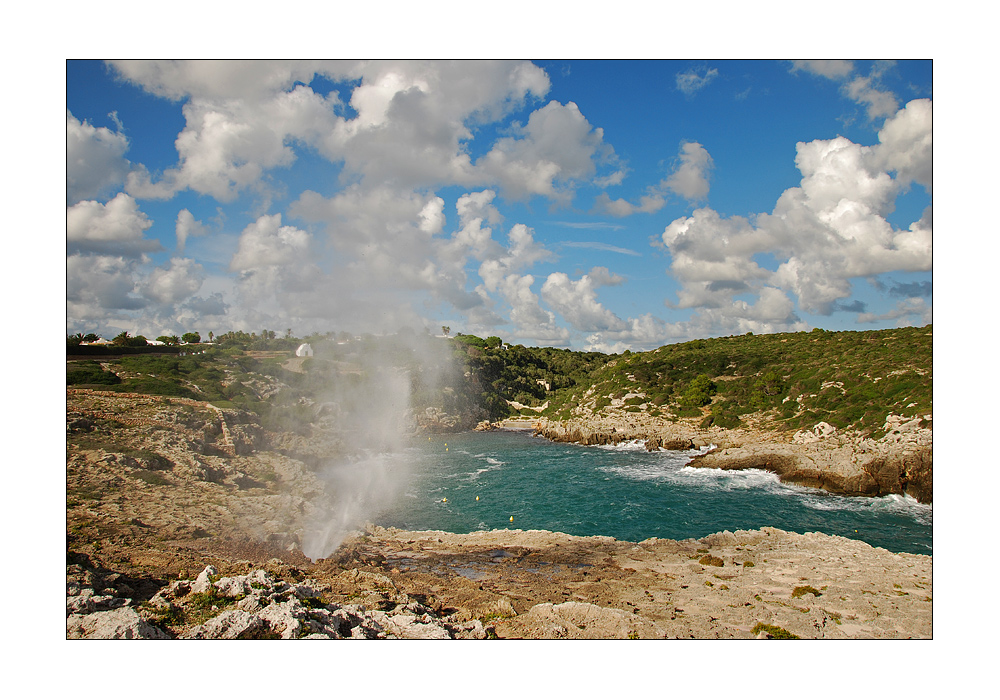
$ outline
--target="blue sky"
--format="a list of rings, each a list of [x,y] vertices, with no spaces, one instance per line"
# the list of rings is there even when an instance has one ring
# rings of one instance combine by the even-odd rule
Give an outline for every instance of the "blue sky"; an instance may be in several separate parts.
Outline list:
[[[932,68],[931,61],[601,60],[410,62],[111,62],[67,61],[67,332],[147,335],[291,329],[298,336],[327,331],[391,332],[405,327],[500,336],[511,342],[609,351],[640,350],[699,337],[812,329],[872,329],[931,322],[931,144]]]

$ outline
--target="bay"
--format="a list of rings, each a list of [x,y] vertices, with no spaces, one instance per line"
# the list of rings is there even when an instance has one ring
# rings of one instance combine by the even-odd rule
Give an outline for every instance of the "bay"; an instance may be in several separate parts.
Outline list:
[[[377,518],[378,524],[412,530],[441,530],[458,533],[498,529],[547,530],[582,536],[603,535],[635,542],[652,537],[674,539],[699,538],[715,532],[771,526],[798,533],[814,531],[856,539],[895,552],[932,554],[932,507],[905,496],[841,497],[820,490],[781,483],[775,475],[761,470],[727,471],[686,467],[692,453],[667,451],[647,453],[640,442],[609,447],[593,447],[551,442],[523,432],[497,431],[436,436],[425,442],[419,441],[408,451],[410,477],[402,495]]]

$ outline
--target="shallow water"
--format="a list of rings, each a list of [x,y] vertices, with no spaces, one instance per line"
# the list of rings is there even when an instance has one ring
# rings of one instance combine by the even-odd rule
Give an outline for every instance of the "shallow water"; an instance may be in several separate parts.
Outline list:
[[[932,508],[902,495],[877,498],[841,497],[818,490],[780,483],[775,475],[760,470],[726,471],[685,467],[692,453],[665,451],[647,453],[640,442],[598,448],[555,443],[523,433],[500,431],[436,436],[409,449],[414,472],[403,496],[376,519],[379,524],[414,530],[436,529],[459,533],[496,529],[544,529],[576,535],[608,535],[621,540],[638,541],[652,537],[675,539],[698,538],[721,530],[756,529],[767,525],[794,532],[816,531],[860,540],[895,552],[932,553]]]

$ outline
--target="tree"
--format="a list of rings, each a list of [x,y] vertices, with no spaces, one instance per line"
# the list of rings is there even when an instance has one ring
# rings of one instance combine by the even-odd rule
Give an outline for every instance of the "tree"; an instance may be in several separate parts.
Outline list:
[[[200,343],[201,339],[200,334],[196,332],[190,332],[183,334],[181,339],[185,344],[194,343]]]
[[[503,342],[501,338],[497,336],[490,336],[485,339],[486,346],[489,348],[497,348],[502,346]]]
[[[444,326],[444,324],[441,328],[444,335],[447,336],[449,335],[451,330],[449,326]]]
[[[112,344],[119,347],[128,346],[130,341],[132,339],[127,331],[123,331],[112,339]]]
[[[694,407],[700,407],[711,403],[711,398],[717,391],[717,387],[706,374],[699,374],[689,385],[681,397],[679,402],[681,406]]]
[[[211,342],[212,342],[214,338],[214,332],[210,331],[208,335],[210,343]]]
[[[96,342],[99,338],[98,334],[89,333],[84,336],[83,341],[89,343]]]
[[[67,346],[77,346],[84,341],[84,336],[80,333],[67,336]]]

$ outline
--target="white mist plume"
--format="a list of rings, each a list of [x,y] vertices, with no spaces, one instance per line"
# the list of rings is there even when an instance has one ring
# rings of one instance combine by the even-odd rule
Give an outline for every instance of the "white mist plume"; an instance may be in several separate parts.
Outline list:
[[[358,366],[342,368],[331,380],[331,386],[320,393],[330,410],[333,427],[342,446],[316,470],[316,474],[326,486],[333,505],[318,512],[307,525],[301,543],[303,553],[313,560],[328,556],[336,550],[348,534],[376,516],[401,496],[413,470],[415,454],[407,449],[415,426],[412,407],[412,378],[406,366],[420,365],[422,382],[437,386],[447,366],[448,347],[412,335],[407,358],[391,357],[389,352],[369,353],[359,359]]]

